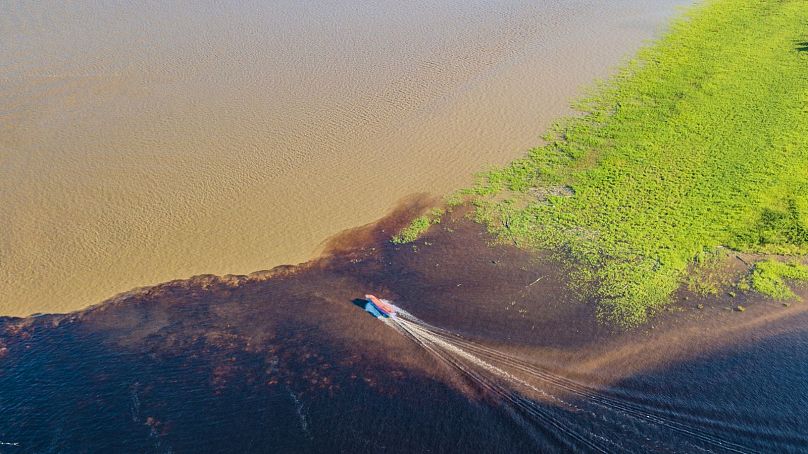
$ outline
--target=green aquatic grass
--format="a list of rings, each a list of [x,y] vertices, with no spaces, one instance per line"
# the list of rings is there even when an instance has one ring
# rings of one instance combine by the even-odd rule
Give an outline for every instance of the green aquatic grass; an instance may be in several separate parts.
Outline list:
[[[713,251],[705,251],[699,254],[694,258],[693,263],[688,272],[687,281],[687,286],[690,291],[702,296],[710,296],[718,295],[728,282],[727,277],[723,272],[726,264],[727,254],[725,249],[720,249]]]
[[[425,215],[417,217],[398,233],[391,238],[391,242],[395,244],[406,244],[415,241],[423,235],[432,225],[440,223],[441,217],[443,215],[444,211],[440,209],[435,209]]]
[[[786,283],[786,279],[798,281],[808,281],[808,266],[797,263],[787,263],[771,260],[756,263],[750,277],[749,282],[752,289],[778,300],[787,300],[796,298],[796,294],[792,290]]]
[[[477,218],[502,238],[523,246],[555,250],[577,264],[572,279],[598,299],[600,318],[628,327],[646,322],[648,315],[668,302],[696,256],[721,246],[762,253],[808,254],[808,54],[803,45],[808,39],[808,3],[804,0],[708,0],[672,24],[667,34],[651,47],[644,50],[617,75],[577,106],[583,114],[554,126],[542,145],[505,168],[488,171],[468,193],[473,196]]]

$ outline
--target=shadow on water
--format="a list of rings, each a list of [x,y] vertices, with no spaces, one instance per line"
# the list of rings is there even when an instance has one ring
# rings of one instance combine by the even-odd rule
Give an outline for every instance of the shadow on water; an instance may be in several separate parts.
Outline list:
[[[351,301],[355,306],[356,306],[364,310],[365,307],[367,303],[367,300],[361,298],[357,298]]]
[[[438,360],[434,355],[360,309],[368,292],[387,298],[427,322],[501,350],[526,349],[552,366],[560,361],[553,352],[590,352],[602,347],[613,335],[595,322],[594,306],[565,292],[565,271],[550,260],[507,245],[494,245],[482,227],[468,220],[459,208],[414,244],[395,246],[386,239],[432,202],[415,197],[379,223],[350,231],[331,241],[323,258],[298,266],[285,266],[244,276],[200,276],[127,293],[94,307],[71,314],[0,319],[0,439],[6,452],[132,451],[141,452],[383,452],[527,452],[570,448],[552,425],[527,425],[524,416],[497,401],[497,396]],[[721,433],[724,426],[758,429],[743,419],[750,415],[771,418],[772,424],[784,424],[787,417],[807,419],[804,408],[786,400],[789,390],[806,397],[804,374],[796,365],[805,363],[805,336],[766,344],[748,344],[753,359],[726,362],[721,355],[626,378],[608,388],[620,398],[672,411],[676,417]],[[607,419],[583,399],[574,412],[552,403],[531,402],[529,407],[598,444],[623,443],[624,451],[642,451],[657,442],[688,452],[664,429],[635,429],[632,420]],[[768,409],[753,409],[747,396],[739,396],[738,416],[726,413],[734,395],[745,390],[759,394],[772,390],[778,396],[762,399]],[[789,369],[787,353],[796,345],[800,352]],[[760,376],[741,369],[759,361]],[[782,370],[774,389],[767,386],[775,370]]]
[[[732,452],[726,444],[721,450],[721,439],[741,447],[740,452],[770,452],[793,453],[804,452],[808,442],[808,384],[805,365],[808,360],[808,314],[804,313],[787,322],[791,327],[783,333],[769,337],[759,337],[757,333],[750,333],[747,342],[726,347],[714,352],[633,375],[613,385],[608,392],[617,399],[648,409],[679,426],[718,441],[714,444],[704,444],[700,446],[721,452]],[[697,439],[681,431],[671,430],[671,424],[662,424],[648,437],[658,443],[676,446],[677,441],[692,442]],[[695,452],[686,445],[678,445],[681,452]]]
[[[214,348],[206,342],[192,342],[183,351],[165,352],[153,347],[136,353],[113,348],[101,336],[79,334],[80,327],[68,327],[38,337],[23,355],[9,354],[1,377],[3,421],[0,440],[19,444],[19,448],[4,446],[1,452],[267,452],[368,452],[419,452],[427,445],[438,451],[466,451],[507,452],[509,447],[529,449],[528,440],[508,421],[498,417],[495,409],[474,403],[445,384],[431,378],[361,356],[361,348],[351,351],[311,332],[308,341],[318,343],[316,358],[292,340],[255,348]]]

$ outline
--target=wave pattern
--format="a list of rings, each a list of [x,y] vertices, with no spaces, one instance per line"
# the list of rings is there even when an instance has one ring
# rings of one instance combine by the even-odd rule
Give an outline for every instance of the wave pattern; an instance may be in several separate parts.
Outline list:
[[[650,448],[689,452],[754,453],[755,449],[717,434],[707,428],[746,431],[749,436],[764,436],[750,427],[739,427],[722,420],[690,414],[685,409],[665,408],[637,402],[639,396],[627,397],[622,393],[594,387],[532,364],[517,357],[469,340],[449,331],[426,323],[402,309],[396,318],[383,320],[390,326],[429,352],[442,363],[461,374],[481,391],[493,397],[507,408],[507,412],[529,431],[540,430],[555,437],[565,449],[584,452],[642,452]],[[789,444],[795,448],[808,445],[808,439],[805,435],[783,432],[778,442]],[[602,435],[612,431],[592,430],[586,420],[598,425],[611,426],[623,435],[619,439]],[[649,434],[659,433],[676,434],[671,438],[650,442]],[[535,440],[544,440],[542,436],[535,436]]]

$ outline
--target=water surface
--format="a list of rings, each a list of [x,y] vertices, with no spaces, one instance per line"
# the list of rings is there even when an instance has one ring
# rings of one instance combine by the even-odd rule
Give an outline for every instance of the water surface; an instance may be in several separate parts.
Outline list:
[[[566,108],[579,89],[612,69],[657,31],[684,0],[549,0],[307,1],[169,2],[155,1],[23,2],[0,0],[0,265],[0,314],[74,310],[134,287],[202,273],[245,273],[277,264],[302,262],[317,253],[321,240],[341,230],[375,220],[402,196],[415,192],[443,193],[469,183],[474,172],[511,160],[536,143],[543,129]]]
[[[19,319],[0,318],[0,439],[2,452],[340,452],[715,452],[803,452],[808,442],[808,394],[805,363],[808,359],[808,310],[803,303],[787,307],[752,294],[683,299],[640,330],[618,334],[594,322],[594,305],[565,294],[564,272],[556,263],[511,246],[492,246],[482,227],[455,213],[413,246],[392,246],[380,230],[355,231],[341,242],[359,238],[360,249],[347,249],[299,268],[285,267],[248,276],[206,277],[161,284],[76,313]],[[368,291],[390,298],[422,321],[452,334],[441,342],[462,348],[474,357],[410,336],[368,315],[353,300]],[[743,313],[724,309],[740,302],[748,309]],[[393,218],[378,227],[387,231],[400,223]],[[512,375],[492,373],[492,365]]]

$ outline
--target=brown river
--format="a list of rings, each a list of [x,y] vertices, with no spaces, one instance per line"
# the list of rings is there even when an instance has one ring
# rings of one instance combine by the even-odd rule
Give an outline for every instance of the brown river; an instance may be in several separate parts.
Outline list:
[[[647,40],[657,36],[684,0],[466,0],[358,1],[290,0],[219,2],[134,1],[24,2],[0,0],[0,211],[0,315],[76,310],[131,288],[202,273],[241,273],[307,260],[319,253],[324,239],[344,229],[376,220],[402,197],[421,192],[441,194],[470,183],[474,173],[519,157],[554,119],[569,112],[568,104],[596,79],[607,76]]]

